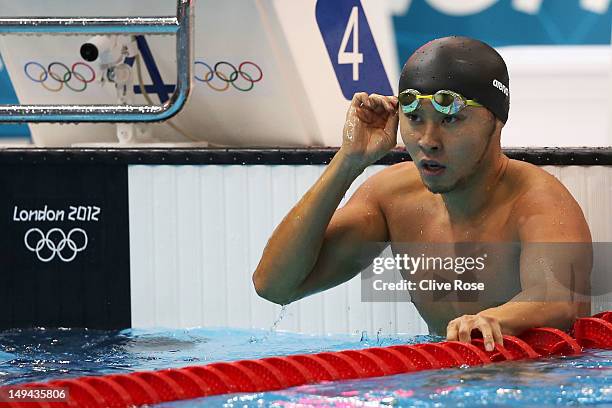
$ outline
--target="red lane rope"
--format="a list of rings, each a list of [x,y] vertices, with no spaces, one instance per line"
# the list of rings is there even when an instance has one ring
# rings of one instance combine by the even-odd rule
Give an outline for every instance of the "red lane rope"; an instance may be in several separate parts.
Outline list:
[[[595,348],[612,349],[612,312],[604,312],[589,318],[577,319],[572,330],[573,337],[560,330],[549,328],[536,328],[527,330],[518,337],[504,335],[504,346],[496,345],[493,351],[485,351],[483,339],[474,339],[471,344],[452,341],[411,345],[400,345],[306,355],[295,355],[229,362],[221,362],[200,366],[116,375],[94,376],[57,380],[44,383],[28,383],[21,387],[68,388],[70,399],[66,402],[44,402],[10,403],[16,407],[129,407],[230,393],[271,391],[306,384],[328,381],[376,377],[432,369],[479,365],[510,360],[530,359],[555,355],[572,355],[581,353],[583,348]]]

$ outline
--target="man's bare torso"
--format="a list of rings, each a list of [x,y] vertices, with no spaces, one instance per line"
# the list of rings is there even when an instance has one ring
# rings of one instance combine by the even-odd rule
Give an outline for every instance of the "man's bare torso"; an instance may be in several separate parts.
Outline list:
[[[520,241],[518,228],[521,221],[521,208],[517,204],[518,199],[534,184],[551,181],[551,176],[533,165],[509,159],[507,167],[492,190],[491,199],[467,219],[457,220],[450,217],[441,195],[431,193],[422,183],[414,163],[402,163],[389,168],[377,187],[380,207],[385,217],[390,241],[394,243],[440,243],[438,250],[447,248],[454,243],[516,243]],[[507,247],[503,253],[498,251],[497,256],[489,258],[486,268],[473,277],[484,284],[490,294],[484,299],[465,299],[454,301],[424,297],[420,300],[412,298],[415,305],[428,324],[432,332],[444,334],[447,322],[461,315],[474,314],[483,309],[496,306],[509,300],[521,290],[519,265],[520,255],[516,245]],[[435,277],[422,275],[418,279]]]

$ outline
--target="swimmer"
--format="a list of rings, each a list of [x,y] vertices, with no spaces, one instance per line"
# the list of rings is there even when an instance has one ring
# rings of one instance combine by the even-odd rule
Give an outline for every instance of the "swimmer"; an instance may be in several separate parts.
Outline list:
[[[470,342],[473,330],[482,334],[487,350],[493,349],[495,343],[503,344],[502,334],[516,335],[531,327],[546,326],[567,329],[576,318],[590,314],[590,302],[576,300],[567,288],[588,294],[591,234],[581,209],[570,193],[556,178],[534,165],[510,159],[502,152],[500,141],[502,130],[508,118],[510,100],[508,71],[502,57],[491,47],[478,40],[462,37],[446,37],[426,43],[408,59],[401,73],[398,96],[356,93],[347,112],[341,147],[321,176],[276,228],[253,275],[253,280],[257,294],[275,303],[284,305],[348,281],[370,264],[380,251],[373,243],[460,243],[464,242],[521,243],[520,250],[490,262],[477,280],[503,293],[498,301],[453,302],[412,300],[433,334],[445,335],[450,340]],[[398,122],[401,137],[413,161],[392,165],[367,179],[342,208],[338,207],[349,186],[362,172],[396,146]],[[550,245],[525,245],[533,243],[586,243],[589,249],[584,251],[561,251]],[[548,300],[555,290],[561,297]]]

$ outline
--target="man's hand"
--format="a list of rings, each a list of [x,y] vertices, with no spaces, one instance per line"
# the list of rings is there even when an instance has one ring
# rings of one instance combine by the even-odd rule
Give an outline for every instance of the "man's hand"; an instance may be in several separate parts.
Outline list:
[[[471,342],[471,332],[476,329],[480,331],[483,337],[486,351],[494,351],[494,342],[503,345],[503,340],[500,322],[495,318],[490,316],[476,315],[464,315],[449,322],[447,329],[447,340],[452,341]]]
[[[376,94],[356,93],[353,98],[347,113],[343,134],[343,141],[340,151],[344,154],[357,166],[364,168],[378,160],[397,144],[398,110],[398,101],[396,96],[384,96]]]

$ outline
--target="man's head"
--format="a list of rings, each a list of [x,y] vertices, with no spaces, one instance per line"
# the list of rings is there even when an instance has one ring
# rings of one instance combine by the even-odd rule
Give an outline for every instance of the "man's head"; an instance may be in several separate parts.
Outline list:
[[[451,191],[466,181],[487,163],[487,156],[498,150],[501,129],[507,120],[509,108],[509,82],[507,68],[501,56],[492,48],[481,41],[464,37],[446,37],[429,42],[417,50],[407,61],[402,71],[399,84],[399,94],[407,90],[413,90],[422,95],[432,95],[441,90],[450,91],[460,95],[456,102],[469,101],[468,106],[454,114],[442,113],[443,109],[430,98],[419,98],[418,108],[414,110],[400,108],[400,132],[409,153],[419,168],[424,183],[432,192],[443,193]]]

